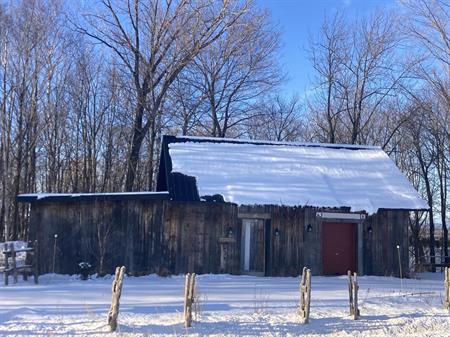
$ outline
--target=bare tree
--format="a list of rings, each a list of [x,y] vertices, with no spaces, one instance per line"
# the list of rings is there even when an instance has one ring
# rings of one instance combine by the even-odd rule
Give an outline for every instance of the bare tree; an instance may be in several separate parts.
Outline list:
[[[446,262],[449,262],[448,245],[447,215],[449,211],[448,198],[448,192],[450,145],[450,30],[449,26],[450,18],[450,7],[447,2],[439,0],[411,0],[403,2],[407,12],[407,18],[404,22],[404,26],[411,39],[411,44],[414,45],[420,61],[415,69],[415,77],[421,81],[408,91],[411,99],[419,105],[426,106],[429,113],[427,122],[429,136],[433,144],[434,170],[433,174],[438,185],[438,199],[429,207],[434,207],[435,203],[439,205],[438,210],[440,214],[443,233],[443,252]],[[430,221],[430,234],[432,230]],[[430,241],[434,239],[430,235]]]
[[[11,19],[2,6],[0,6],[0,27],[1,39],[0,43],[1,53],[1,114],[0,129],[0,146],[1,180],[1,188],[0,225],[0,237],[5,237],[6,240],[9,236],[9,229],[8,224],[9,214],[9,206],[6,199],[8,192],[8,183],[11,172],[10,158],[11,154],[11,147],[12,119],[11,112],[8,108],[8,101],[10,100],[11,90],[8,85],[9,67],[8,61],[9,57],[10,31],[9,30]]]
[[[399,92],[402,84],[412,65],[401,62],[398,53],[400,46],[399,41],[397,20],[388,12],[378,12],[367,18],[363,18],[350,22],[346,21],[338,14],[330,20],[326,19],[321,30],[322,34],[318,38],[311,40],[310,53],[310,58],[316,71],[316,77],[312,97],[309,101],[309,107],[314,115],[313,119],[317,128],[316,137],[322,141],[352,143],[367,143],[375,141],[369,137],[373,135],[372,130],[377,129],[377,123],[383,120],[382,114],[390,114],[385,107]],[[398,125],[390,125],[395,134],[398,129]],[[398,123],[405,122],[399,118]]]
[[[308,104],[310,111],[314,114],[318,129],[319,139],[331,143],[335,143],[338,124],[339,116],[344,110],[344,102],[339,96],[338,88],[339,78],[343,76],[346,49],[348,46],[347,36],[350,33],[346,31],[345,21],[341,14],[337,13],[330,19],[325,18],[317,37],[311,38],[309,50],[309,59],[316,73],[315,84],[312,90],[313,94]]]
[[[205,94],[195,88],[192,84],[192,74],[188,71],[185,70],[175,82],[170,91],[170,94],[167,103],[168,119],[169,128],[171,128],[172,133],[181,133],[182,135],[201,134],[203,133],[202,121],[205,117],[207,109],[207,98]]]
[[[115,1],[109,0],[102,0],[102,12],[83,15],[87,23],[84,27],[77,25],[78,30],[111,49],[120,59],[125,70],[132,80],[135,103],[133,124],[125,183],[125,190],[129,191],[133,190],[142,143],[149,130],[154,126],[162,104],[171,85],[183,69],[204,49],[225,33],[248,10],[249,1],[226,0],[219,3],[211,0],[150,1],[130,0]],[[150,150],[154,150],[153,145]]]
[[[254,114],[253,105],[256,99],[276,86],[283,77],[276,59],[276,53],[279,47],[279,35],[275,28],[270,26],[268,12],[258,13],[256,9],[252,10],[239,18],[234,26],[195,57],[193,66],[189,68],[191,82],[202,98],[206,98],[206,119],[202,120],[206,135],[217,137],[226,137],[230,130],[249,120]],[[239,135],[241,131],[237,131],[234,135]]]
[[[425,222],[427,219],[427,213],[425,212],[414,211],[412,216],[409,220],[409,226],[411,234],[411,240],[413,255],[414,256],[415,270],[419,271],[421,267],[425,264],[425,255],[424,246],[422,240],[424,236],[423,234],[425,227]]]
[[[298,96],[292,96],[289,100],[284,98],[278,94],[270,96],[257,103],[255,107],[257,117],[252,118],[249,122],[247,128],[247,133],[251,139],[260,139],[276,141],[297,141],[302,139],[304,128],[302,117],[301,105]]]
[[[420,106],[416,106],[415,115],[407,125],[407,129],[410,134],[411,143],[413,147],[414,155],[417,160],[418,168],[423,184],[424,190],[429,207],[429,232],[430,236],[429,247],[430,260],[433,265],[435,262],[435,221],[434,216],[435,190],[436,188],[433,177],[433,165],[435,160],[435,156],[433,140],[428,130],[427,121],[430,116],[430,110],[426,109],[425,105]],[[431,271],[435,272],[435,267],[433,267]]]

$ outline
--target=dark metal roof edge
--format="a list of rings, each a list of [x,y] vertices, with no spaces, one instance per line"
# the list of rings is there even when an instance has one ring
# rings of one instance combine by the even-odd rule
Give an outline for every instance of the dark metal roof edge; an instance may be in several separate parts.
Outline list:
[[[181,136],[163,135],[162,137],[163,141],[167,144],[174,143],[189,142],[204,143],[221,143],[240,144],[263,145],[282,146],[305,147],[327,148],[334,149],[363,150],[381,150],[381,146],[368,145],[346,144],[319,143],[295,142],[283,142],[258,140],[242,139],[223,138],[205,137],[185,136]]]
[[[144,193],[99,193],[85,194],[81,193],[77,194],[48,194],[42,197],[38,194],[26,194],[18,195],[16,198],[18,202],[28,203],[45,202],[55,202],[53,201],[62,202],[87,201],[115,201],[138,200],[166,200],[170,198],[168,192],[154,192]]]
[[[428,211],[431,209],[427,208],[379,208],[378,211],[411,211]]]

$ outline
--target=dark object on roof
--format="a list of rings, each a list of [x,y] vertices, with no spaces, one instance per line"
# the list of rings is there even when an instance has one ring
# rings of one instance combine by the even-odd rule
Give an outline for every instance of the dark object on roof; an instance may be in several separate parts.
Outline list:
[[[207,201],[205,202],[209,202],[224,203],[225,202],[224,197],[220,194],[215,194],[213,195],[206,195],[201,197],[201,199]]]
[[[162,140],[159,173],[158,172],[156,191],[169,191],[169,197],[171,200],[182,201],[200,201],[195,177],[188,176],[177,172],[172,172],[172,164],[169,153],[169,143],[180,142],[186,141],[184,139],[172,136],[163,136]]]
[[[172,172],[168,174],[170,183],[168,186],[169,195],[171,200],[184,201],[200,201],[196,182],[196,178],[176,172]]]

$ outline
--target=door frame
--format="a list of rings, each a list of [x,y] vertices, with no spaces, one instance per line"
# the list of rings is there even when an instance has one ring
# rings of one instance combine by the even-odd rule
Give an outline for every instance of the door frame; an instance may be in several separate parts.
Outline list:
[[[367,217],[366,213],[349,213],[341,212],[343,213],[327,212],[317,212],[316,215],[317,220],[319,220],[321,232],[320,231],[321,241],[323,240],[323,222],[335,222],[352,223],[356,225],[356,263],[357,271],[358,275],[364,275],[364,257],[363,234],[363,224]],[[323,254],[322,249],[323,241],[320,246],[321,252],[322,274],[323,272]]]
[[[270,262],[270,258],[271,234],[271,217],[270,213],[242,213],[238,215],[241,229],[240,260],[240,268],[241,274],[245,275],[262,276],[266,276],[271,269]],[[245,241],[245,230],[244,221],[247,220],[257,220],[262,221],[263,227],[263,234],[264,236],[263,241],[264,247],[263,266],[263,271],[259,272],[245,270],[245,248],[246,250]]]

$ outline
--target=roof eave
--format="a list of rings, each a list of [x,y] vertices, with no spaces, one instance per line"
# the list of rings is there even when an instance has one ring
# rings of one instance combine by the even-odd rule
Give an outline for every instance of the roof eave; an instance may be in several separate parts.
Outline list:
[[[59,202],[93,201],[116,201],[139,200],[167,200],[169,196],[168,192],[151,192],[147,193],[143,192],[137,193],[99,193],[85,194],[81,193],[77,194],[47,194],[44,196],[41,194],[21,194],[16,197],[17,201],[23,203]]]

